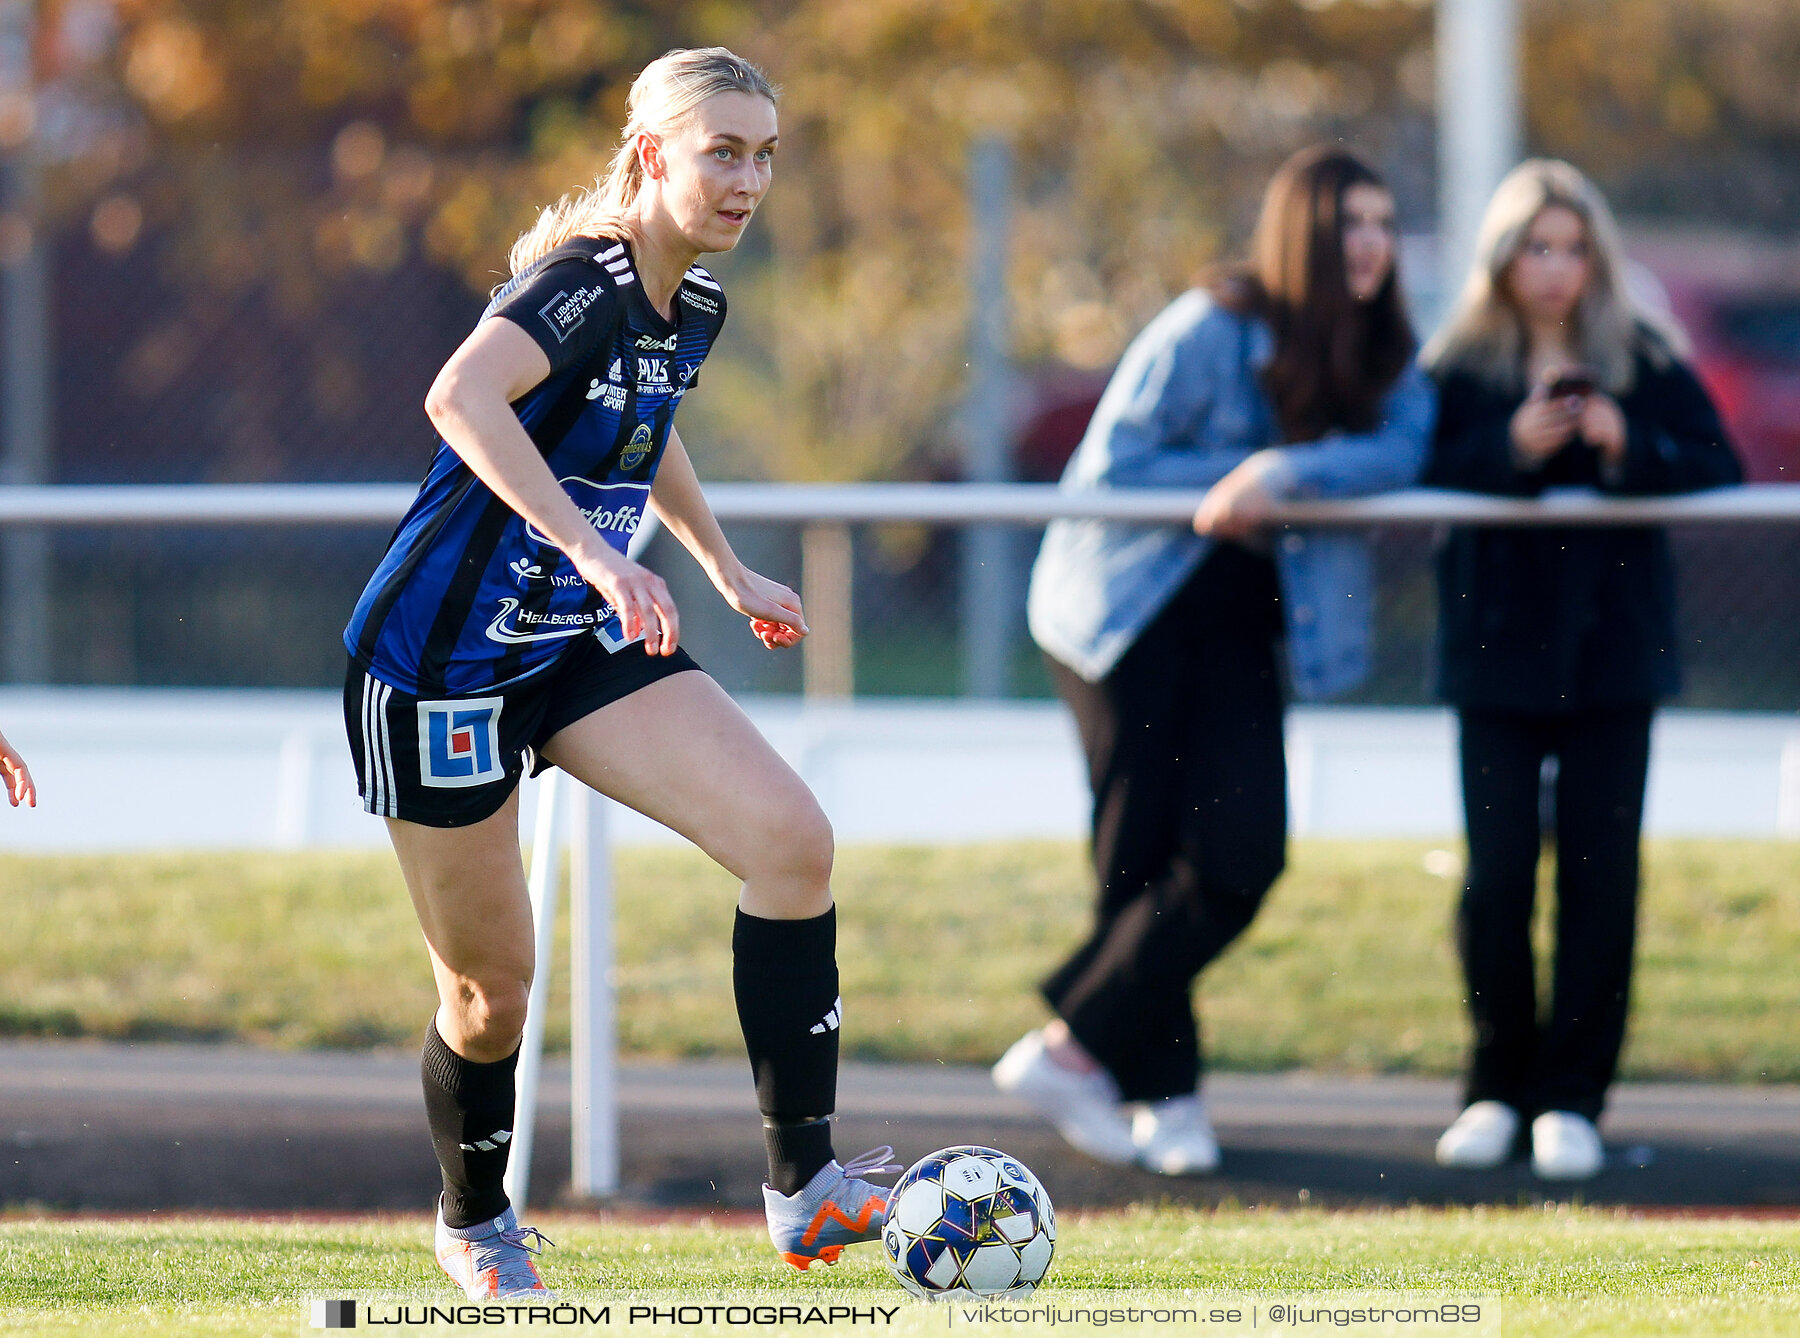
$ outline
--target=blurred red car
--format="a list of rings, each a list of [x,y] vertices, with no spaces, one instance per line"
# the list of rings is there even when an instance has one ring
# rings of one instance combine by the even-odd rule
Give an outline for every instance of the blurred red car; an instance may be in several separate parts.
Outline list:
[[[1673,311],[1693,340],[1696,370],[1716,402],[1742,460],[1748,482],[1800,482],[1800,289],[1739,289],[1693,281],[1665,280]]]

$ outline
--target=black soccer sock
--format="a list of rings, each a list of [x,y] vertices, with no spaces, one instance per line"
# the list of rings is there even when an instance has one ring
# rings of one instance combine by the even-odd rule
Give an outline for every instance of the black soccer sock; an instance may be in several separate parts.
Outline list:
[[[768,920],[737,911],[733,936],[735,998],[763,1117],[772,1188],[787,1195],[800,1189],[833,1158],[828,1118],[835,1108],[841,1002],[835,952],[835,912],[835,908],[808,920]]]
[[[833,1157],[830,1121],[826,1119],[801,1122],[784,1122],[764,1117],[764,1141],[769,1167],[768,1184],[781,1194],[792,1195],[805,1186]]]
[[[439,1034],[434,1017],[427,1030],[421,1057],[422,1082],[430,1132],[442,1173],[444,1187],[443,1212],[448,1227],[464,1228],[495,1218],[510,1205],[503,1186],[512,1132],[518,1051],[499,1061],[484,1064],[471,1061],[453,1052]]]

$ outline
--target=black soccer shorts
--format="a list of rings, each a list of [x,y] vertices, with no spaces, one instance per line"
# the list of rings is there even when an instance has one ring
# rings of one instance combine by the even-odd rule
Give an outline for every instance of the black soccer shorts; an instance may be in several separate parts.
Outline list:
[[[647,655],[638,642],[611,653],[595,636],[583,635],[551,668],[515,685],[485,695],[422,700],[378,680],[351,660],[345,681],[344,706],[346,728],[364,808],[370,813],[447,829],[475,824],[499,811],[529,765],[534,775],[548,766],[538,755],[543,743],[573,722],[656,681],[700,666],[682,648],[667,657]]]

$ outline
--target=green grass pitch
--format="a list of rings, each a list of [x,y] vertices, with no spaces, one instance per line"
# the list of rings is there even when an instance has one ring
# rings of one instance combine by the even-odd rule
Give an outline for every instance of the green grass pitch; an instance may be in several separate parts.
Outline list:
[[[1199,1288],[1229,1293],[1356,1292],[1391,1289],[1488,1293],[1501,1298],[1506,1338],[1663,1338],[1667,1335],[1758,1338],[1800,1332],[1800,1220],[1639,1218],[1611,1211],[1555,1208],[1359,1213],[1152,1209],[1066,1216],[1043,1302],[1068,1289],[1107,1289],[1125,1300],[1138,1288]],[[258,1335],[309,1332],[302,1297],[424,1289],[448,1302],[456,1299],[430,1259],[427,1221],[392,1217],[290,1222],[221,1218],[42,1218],[0,1218],[0,1332],[28,1335]],[[560,1217],[535,1218],[558,1243],[543,1262],[547,1281],[583,1295],[627,1289],[778,1288],[783,1300],[905,1303],[872,1247],[848,1251],[839,1267],[797,1274],[776,1263],[760,1225],[692,1219],[654,1225],[622,1217]]]

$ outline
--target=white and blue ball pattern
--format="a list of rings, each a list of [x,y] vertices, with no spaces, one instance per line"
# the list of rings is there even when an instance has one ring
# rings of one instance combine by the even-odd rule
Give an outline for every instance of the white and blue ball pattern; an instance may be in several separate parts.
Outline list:
[[[918,1161],[899,1178],[891,1193],[882,1239],[885,1258],[902,1287],[923,1299],[1025,1296],[1035,1289],[1050,1264],[1057,1232],[1050,1196],[1021,1162],[993,1148],[958,1145],[935,1152]]]

